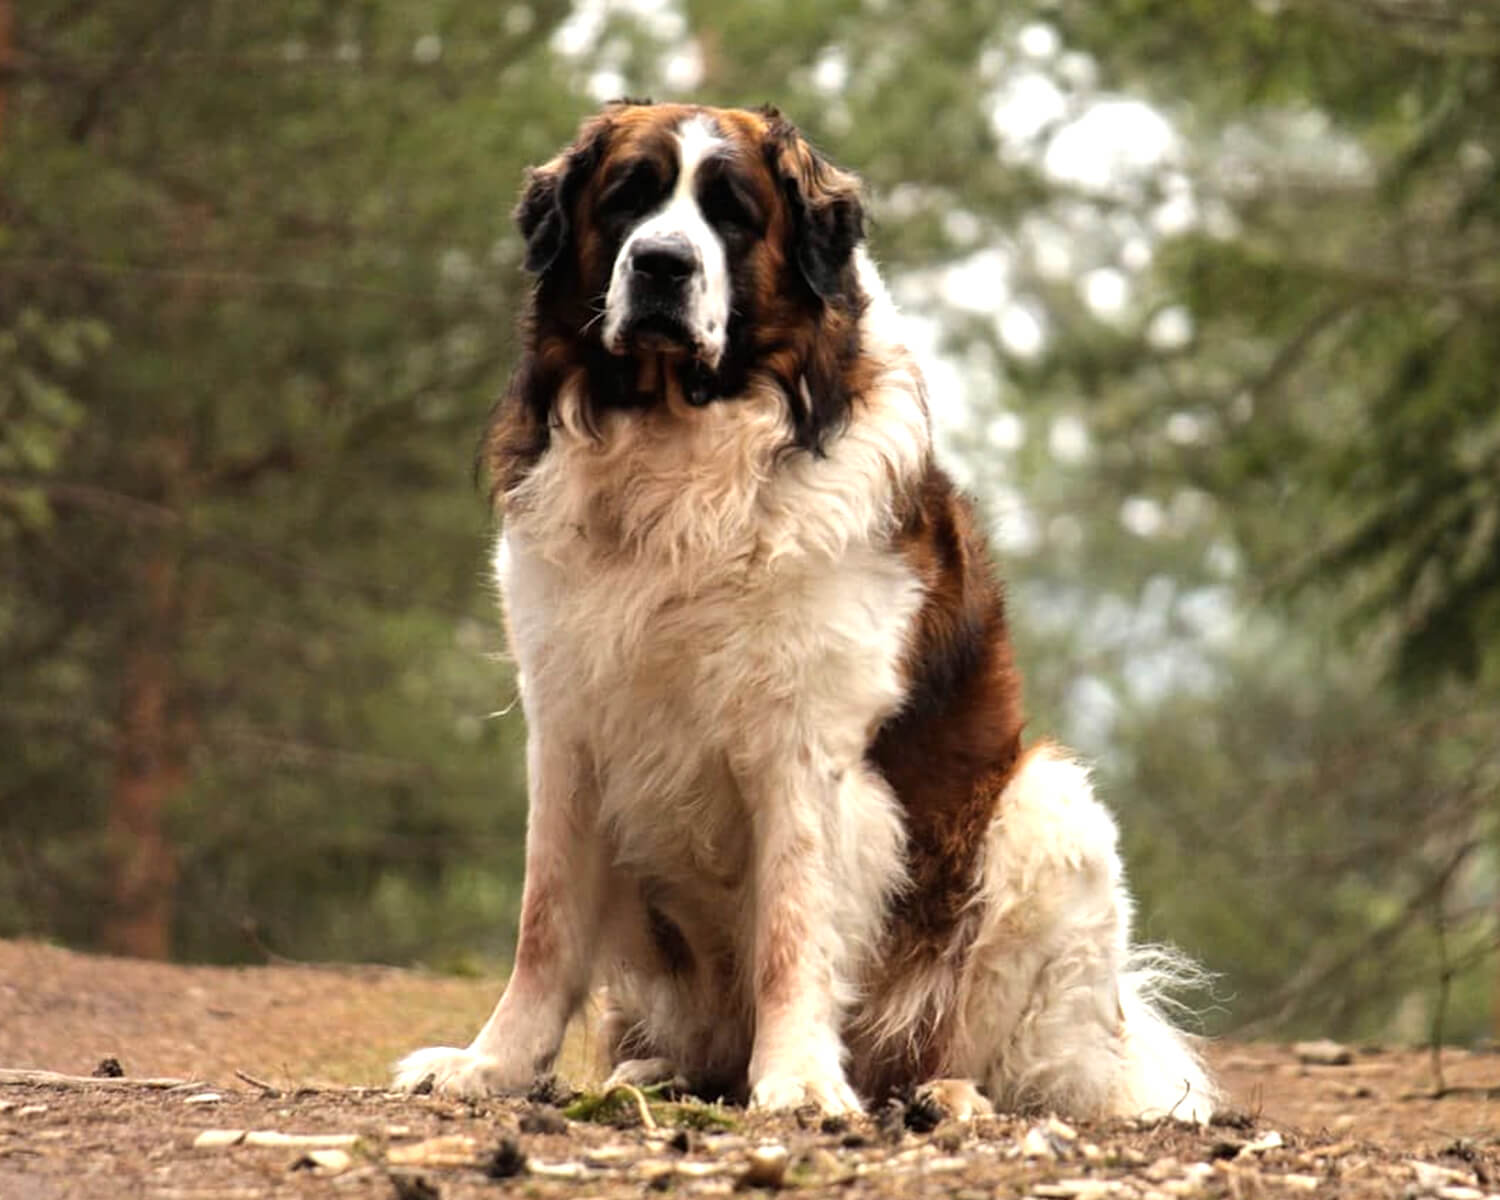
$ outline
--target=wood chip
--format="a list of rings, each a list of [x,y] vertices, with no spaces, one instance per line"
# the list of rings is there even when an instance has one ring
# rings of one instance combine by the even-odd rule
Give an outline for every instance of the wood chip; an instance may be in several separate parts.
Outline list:
[[[47,1104],[29,1104],[19,1107],[16,1111],[16,1116],[21,1117],[36,1116],[44,1114],[48,1111],[49,1107]]]
[[[189,1087],[199,1089],[205,1086],[204,1082],[172,1078],[116,1078],[70,1075],[42,1070],[0,1068],[0,1085],[46,1086],[63,1088],[91,1090],[104,1088],[113,1089],[147,1089],[166,1090]]]
[[[342,1134],[288,1134],[270,1130],[247,1131],[244,1138],[244,1145],[259,1147],[305,1149],[322,1148],[352,1148],[360,1141],[360,1135],[352,1133]]]
[[[410,1145],[389,1148],[386,1159],[393,1165],[442,1167],[447,1166],[468,1166],[477,1164],[479,1160],[478,1142],[469,1135],[456,1134],[435,1137]]]
[[[193,1142],[194,1149],[217,1149],[241,1145],[265,1148],[286,1148],[312,1150],[323,1148],[353,1148],[359,1141],[359,1134],[289,1134],[268,1130],[247,1131],[242,1129],[209,1129],[198,1133]]]
[[[1441,1187],[1454,1184],[1469,1186],[1474,1183],[1474,1176],[1469,1173],[1418,1160],[1410,1164],[1417,1186],[1425,1190],[1435,1190]]]
[[[190,1095],[184,1098],[183,1103],[191,1105],[210,1105],[220,1103],[224,1097],[218,1092],[206,1091]]]
[[[529,1160],[528,1169],[531,1174],[547,1178],[574,1180],[588,1178],[590,1174],[588,1167],[583,1162],[573,1161],[565,1161],[553,1163],[536,1160]]]
[[[217,1149],[240,1144],[245,1139],[246,1130],[214,1129],[201,1131],[194,1140],[193,1145],[194,1149]]]
[[[1242,1146],[1239,1152],[1239,1157],[1243,1157],[1265,1153],[1272,1150],[1282,1148],[1285,1144],[1282,1134],[1275,1130],[1271,1130]]]
[[[340,1174],[349,1169],[353,1161],[352,1156],[345,1150],[333,1148],[311,1149],[292,1164],[292,1170],[310,1170],[314,1175],[329,1176]]]

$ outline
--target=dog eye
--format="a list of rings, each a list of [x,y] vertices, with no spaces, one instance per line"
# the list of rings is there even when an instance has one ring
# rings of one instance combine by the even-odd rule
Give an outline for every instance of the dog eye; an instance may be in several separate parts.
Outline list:
[[[606,188],[599,201],[600,210],[605,216],[626,218],[645,214],[659,199],[663,190],[659,176],[650,164],[643,162],[635,165],[621,178]]]
[[[700,198],[701,207],[705,217],[713,226],[755,233],[759,227],[759,214],[752,201],[729,177],[721,175],[710,180],[706,185]]]

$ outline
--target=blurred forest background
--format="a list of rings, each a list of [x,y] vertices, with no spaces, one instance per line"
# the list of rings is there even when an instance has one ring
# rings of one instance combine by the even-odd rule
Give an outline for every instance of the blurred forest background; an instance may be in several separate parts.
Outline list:
[[[992,516],[1028,684],[1032,734],[1055,733],[1090,755],[1124,826],[1145,936],[1179,943],[1220,975],[1202,1006],[1208,1028],[1471,1040],[1500,1029],[1500,9],[1487,0],[916,0],[636,0],[628,4],[414,0],[0,0],[0,934],[184,960],[373,959],[459,969],[509,954],[521,864],[523,734],[485,572],[489,518],[469,465],[483,417],[506,376],[523,278],[508,213],[525,165],[550,157],[598,101],[623,93],[777,105],[868,184],[876,247],[927,355],[950,461]]]

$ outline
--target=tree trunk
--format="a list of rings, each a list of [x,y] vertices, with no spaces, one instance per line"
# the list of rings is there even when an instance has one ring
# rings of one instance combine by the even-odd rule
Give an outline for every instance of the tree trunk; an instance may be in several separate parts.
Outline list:
[[[125,651],[115,758],[115,775],[108,820],[112,875],[107,898],[110,906],[101,931],[101,941],[108,952],[161,960],[169,956],[177,863],[164,826],[168,804],[185,780],[184,748],[175,732],[171,708],[178,571],[172,546],[150,546],[140,573],[141,626]]]

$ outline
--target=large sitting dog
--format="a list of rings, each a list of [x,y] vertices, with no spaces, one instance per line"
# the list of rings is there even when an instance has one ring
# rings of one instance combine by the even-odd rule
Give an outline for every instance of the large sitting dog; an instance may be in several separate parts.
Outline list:
[[[1050,744],[1022,749],[1019,692],[999,586],[972,510],[934,461],[923,377],[902,342],[897,315],[865,249],[857,180],[820,158],[779,113],[620,102],[586,122],[574,146],[530,174],[517,213],[535,283],[518,370],[493,416],[483,452],[503,524],[495,561],[528,724],[529,818],[525,884],[514,972],[495,1011],[470,1047],[419,1049],[398,1066],[397,1086],[468,1095],[525,1088],[552,1063],[570,1019],[595,983],[606,984],[605,1035],[619,1081],[683,1077],[697,1090],[775,1109],[812,1104],[835,1114],[940,1079],[955,1107],[990,1101],[1088,1116],[1153,1113],[1206,1118],[1215,1092],[1195,1053],[1152,1003],[1153,972],[1129,946],[1130,912],[1111,817],[1093,797],[1085,770]]]

